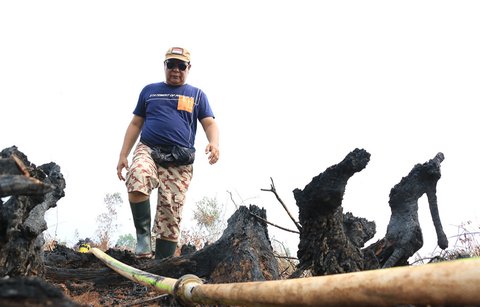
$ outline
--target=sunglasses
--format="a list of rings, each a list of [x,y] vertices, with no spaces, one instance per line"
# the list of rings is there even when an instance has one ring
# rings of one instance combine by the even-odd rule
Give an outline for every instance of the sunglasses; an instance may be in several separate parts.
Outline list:
[[[181,71],[185,71],[188,66],[189,65],[182,62],[179,62],[167,61],[165,62],[168,69],[172,69],[176,67]]]

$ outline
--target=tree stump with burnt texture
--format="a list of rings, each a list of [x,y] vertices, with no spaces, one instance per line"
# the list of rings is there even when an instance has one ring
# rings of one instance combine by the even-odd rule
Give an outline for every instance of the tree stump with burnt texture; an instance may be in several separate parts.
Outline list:
[[[448,247],[448,240],[443,230],[439,214],[436,193],[436,185],[441,176],[440,169],[440,164],[444,159],[443,153],[438,153],[434,158],[422,164],[415,165],[408,175],[402,178],[400,182],[391,189],[389,203],[391,210],[391,217],[387,229],[386,237],[368,247],[365,251],[371,254],[375,254],[381,266],[385,268],[389,267],[407,265],[409,258],[423,246],[423,240],[422,233],[418,217],[418,199],[426,193],[428,200],[431,214],[437,234],[437,242],[440,248],[445,249]]]
[[[297,189],[293,191],[299,211],[299,220],[301,225],[299,249],[297,253],[299,260],[297,270],[291,277],[297,277],[305,270],[310,269],[313,275],[323,275],[359,271],[365,268],[363,255],[360,249],[364,243],[373,237],[375,233],[375,223],[361,218],[356,218],[351,214],[344,215],[341,205],[348,180],[356,173],[364,169],[369,162],[370,154],[362,149],[356,149],[351,152],[339,163],[330,167],[314,178],[303,190]]]
[[[45,164],[38,167],[28,161],[27,157],[14,146],[0,151],[0,278],[0,306],[80,306],[67,298],[59,289],[41,279],[45,271],[43,259],[43,232],[47,227],[44,217],[45,212],[50,208],[55,207],[58,200],[64,196],[65,182],[59,166],[54,163]],[[9,197],[5,202],[1,199]],[[31,277],[35,274],[39,277]]]
[[[65,181],[58,165],[52,162],[38,167],[28,161],[27,157],[14,146],[0,151],[0,197],[10,197],[4,202],[0,198],[0,276],[24,276],[37,275],[41,277],[44,273],[43,254],[44,239],[42,232],[48,228],[43,216],[49,208],[55,207],[58,200],[64,196]]]

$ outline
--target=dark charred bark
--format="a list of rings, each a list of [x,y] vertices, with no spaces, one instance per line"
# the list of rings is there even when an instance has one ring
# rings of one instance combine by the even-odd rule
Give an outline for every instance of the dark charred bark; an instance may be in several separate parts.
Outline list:
[[[81,305],[72,301],[65,296],[61,290],[46,282],[39,278],[31,277],[15,277],[17,278],[0,279],[0,306],[19,307],[40,306],[76,307]]]
[[[38,167],[28,161],[26,156],[14,146],[0,151],[0,193],[1,197],[11,196],[4,204],[0,198],[0,276],[24,276],[37,275],[41,277],[44,273],[43,254],[43,246],[44,242],[42,232],[48,228],[43,216],[49,208],[55,207],[58,200],[64,196],[65,182],[59,166],[54,163],[45,164]]]
[[[443,153],[438,153],[434,158],[422,164],[417,164],[406,177],[402,178],[400,182],[391,189],[389,203],[392,212],[385,238],[373,244],[366,249],[367,252],[375,254],[381,266],[385,267],[399,266],[408,264],[408,259],[423,246],[423,238],[421,229],[418,218],[418,200],[422,195],[426,194],[428,199],[430,209],[437,235],[437,242],[440,248],[445,249],[448,247],[448,240],[443,230],[439,215],[436,194],[436,185],[441,176],[440,169],[440,164],[444,159]]]
[[[316,177],[302,190],[297,189],[293,191],[299,210],[299,219],[301,226],[299,249],[297,253],[299,260],[298,270],[291,277],[299,276],[303,270],[310,269],[313,275],[324,275],[364,270],[363,254],[360,250],[364,243],[373,237],[375,233],[375,224],[364,219],[358,219],[349,214],[344,216],[341,206],[347,182],[354,174],[364,169],[369,162],[370,154],[362,149],[356,149],[350,153],[338,164],[330,167]]]
[[[5,149],[0,153],[0,197],[15,195],[43,195],[53,189],[53,186],[42,182],[35,178],[30,177],[29,168],[31,169],[36,166],[29,164],[27,157],[14,146],[13,147]],[[28,167],[25,162],[29,165]]]
[[[266,214],[264,209],[260,209],[252,204],[249,208],[242,206],[228,219],[228,225],[221,238],[214,243],[207,246],[200,250],[187,255],[176,257],[171,257],[158,262],[154,260],[136,260],[131,253],[125,251],[116,253],[110,250],[106,253],[127,264],[158,275],[174,278],[178,278],[187,274],[193,274],[211,283],[222,283],[252,281],[274,280],[279,278],[278,265],[272,249],[267,230],[266,223],[256,218],[252,214],[265,218]],[[92,255],[88,254],[70,253],[65,248],[61,248],[45,255],[48,268],[47,273],[47,279],[56,282],[62,282],[68,280],[92,281],[97,286],[126,282],[127,280],[111,270],[94,268],[86,269],[73,269],[65,270],[62,261],[74,262],[81,265],[82,262],[87,261],[101,265],[99,261]]]

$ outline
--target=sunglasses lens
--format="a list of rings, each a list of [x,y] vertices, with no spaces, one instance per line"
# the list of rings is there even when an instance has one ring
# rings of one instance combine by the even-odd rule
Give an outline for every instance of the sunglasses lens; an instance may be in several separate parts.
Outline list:
[[[166,63],[168,69],[172,69],[176,67],[177,67],[182,71],[186,70],[187,66],[185,63],[179,63],[168,61]]]

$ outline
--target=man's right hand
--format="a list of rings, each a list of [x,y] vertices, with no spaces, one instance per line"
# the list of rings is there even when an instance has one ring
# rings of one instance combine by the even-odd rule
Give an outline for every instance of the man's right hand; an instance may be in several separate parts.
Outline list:
[[[125,168],[128,172],[129,167],[128,163],[128,159],[126,157],[124,158],[121,157],[119,160],[117,167],[117,175],[120,180],[125,181],[125,179],[122,173],[123,168]]]

